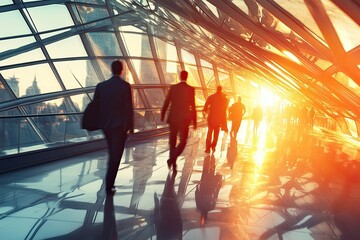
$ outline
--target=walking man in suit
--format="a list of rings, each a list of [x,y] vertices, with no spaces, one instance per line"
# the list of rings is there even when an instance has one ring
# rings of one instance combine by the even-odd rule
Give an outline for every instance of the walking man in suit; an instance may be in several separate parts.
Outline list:
[[[228,132],[227,123],[227,114],[228,100],[226,96],[222,91],[222,87],[218,85],[216,93],[208,97],[205,103],[203,110],[204,115],[207,115],[208,127],[207,135],[206,140],[206,147],[205,152],[210,154],[210,149],[215,152],[216,147],[220,130],[221,129],[226,132]]]
[[[244,104],[242,103],[242,99],[239,95],[238,100],[238,101],[232,105],[229,109],[229,117],[232,122],[232,126],[230,134],[232,138],[233,137],[236,138],[239,128],[240,128],[243,117],[244,116],[246,112],[246,108]]]
[[[191,121],[195,130],[197,126],[196,112],[195,105],[195,91],[194,87],[188,85],[186,82],[188,75],[188,71],[181,71],[180,76],[181,83],[176,84],[171,86],[168,94],[163,105],[161,113],[161,120],[164,121],[166,111],[170,104],[170,108],[167,120],[167,122],[169,125],[170,133],[169,137],[170,153],[170,157],[167,162],[169,169],[172,166],[174,172],[178,171],[176,170],[176,162],[177,158],[183,151],[186,145],[187,140],[188,136],[189,128]],[[179,142],[177,146],[177,140],[179,134]]]
[[[133,133],[133,110],[131,89],[130,84],[123,79],[122,75],[124,71],[122,62],[118,60],[114,60],[111,65],[112,77],[104,82],[99,83],[96,87],[93,101],[99,106],[99,128],[103,130],[108,146],[109,159],[105,179],[106,193],[109,195],[113,195],[116,191],[114,184],[122,156],[124,150],[128,132]]]

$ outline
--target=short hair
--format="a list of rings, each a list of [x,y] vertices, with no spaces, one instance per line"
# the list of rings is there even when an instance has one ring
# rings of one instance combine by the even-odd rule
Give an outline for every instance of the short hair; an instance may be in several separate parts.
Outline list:
[[[222,91],[222,87],[220,86],[217,87],[217,92],[221,92]]]
[[[123,65],[122,61],[118,60],[116,60],[112,62],[111,66],[111,70],[113,75],[120,75],[123,69]]]
[[[188,72],[184,70],[180,72],[180,80],[187,80],[188,76]]]

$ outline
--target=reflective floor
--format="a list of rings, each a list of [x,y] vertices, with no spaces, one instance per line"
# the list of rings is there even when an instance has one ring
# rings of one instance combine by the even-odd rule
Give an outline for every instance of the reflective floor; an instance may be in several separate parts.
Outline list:
[[[228,134],[221,132],[216,151],[209,154],[204,153],[206,128],[193,131],[184,152],[178,160],[178,173],[174,174],[168,170],[166,162],[169,154],[167,137],[148,140],[128,146],[122,160],[116,181],[117,190],[114,196],[105,196],[103,181],[107,158],[106,151],[93,152],[76,157],[0,175],[0,239],[8,240],[33,239],[188,239],[230,239],[271,239],[302,240],[315,239],[330,240],[334,239],[351,240],[360,239],[360,189],[358,185],[357,142],[326,131],[291,126],[279,128],[263,125],[255,138],[250,126],[244,122],[236,138],[231,138]]]

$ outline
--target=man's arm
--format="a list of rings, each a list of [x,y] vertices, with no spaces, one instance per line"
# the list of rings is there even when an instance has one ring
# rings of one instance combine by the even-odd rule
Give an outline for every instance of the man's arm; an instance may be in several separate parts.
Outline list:
[[[197,127],[197,115],[195,101],[195,89],[193,88],[191,100],[192,102],[191,101],[192,116],[192,120],[194,129],[198,128]]]
[[[161,121],[164,121],[165,117],[165,114],[167,110],[170,103],[170,98],[171,90],[171,86],[168,94],[164,102],[161,112]]]
[[[125,129],[131,133],[135,132],[134,131],[134,121],[132,95],[132,90],[130,84],[126,84],[124,85],[125,93],[125,98],[124,107],[126,116]]]

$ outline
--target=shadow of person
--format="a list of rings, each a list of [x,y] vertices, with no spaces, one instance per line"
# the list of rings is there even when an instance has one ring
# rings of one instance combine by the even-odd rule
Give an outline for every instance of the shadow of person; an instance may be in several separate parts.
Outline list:
[[[101,240],[114,240],[118,239],[117,231],[117,227],[115,217],[113,198],[113,196],[111,195],[107,195],[105,200],[104,211],[103,227],[102,236]]]
[[[215,160],[214,155],[207,155],[204,160],[202,176],[200,182],[196,187],[195,195],[196,205],[197,209],[201,212],[201,225],[203,226],[207,218],[208,212],[214,209],[218,196],[219,191],[221,187],[222,181],[222,175],[218,174],[215,174]]]
[[[236,159],[238,154],[237,143],[236,137],[231,137],[229,145],[227,150],[227,154],[226,155],[228,164],[231,170],[232,168],[233,170],[234,163]]]
[[[180,210],[177,199],[177,195],[174,189],[174,185],[176,174],[169,173],[166,180],[163,193],[160,199],[160,201],[156,193],[154,193],[154,200],[155,204],[154,213],[154,221],[157,238],[159,240],[177,240],[182,239],[182,234],[183,226],[181,217]]]

